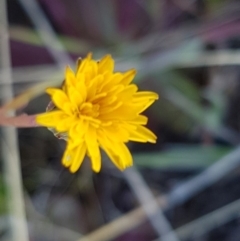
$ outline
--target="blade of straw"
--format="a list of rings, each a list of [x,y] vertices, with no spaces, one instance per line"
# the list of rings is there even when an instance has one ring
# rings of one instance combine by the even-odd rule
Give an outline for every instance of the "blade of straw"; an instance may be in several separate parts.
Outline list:
[[[20,162],[16,129],[8,127],[4,127],[6,128],[2,128],[2,138],[1,142],[2,148],[2,156],[4,163],[4,171],[8,197],[7,201],[9,208],[10,220],[11,240],[16,241],[20,240],[23,241],[29,241],[24,204],[22,182],[20,168]],[[11,83],[11,73],[9,45],[7,17],[6,8],[6,1],[2,0],[0,3],[0,59],[0,66],[2,70],[2,79]],[[3,85],[0,89],[1,97],[4,102],[9,101],[13,96],[13,92],[12,85],[10,84],[8,85]]]

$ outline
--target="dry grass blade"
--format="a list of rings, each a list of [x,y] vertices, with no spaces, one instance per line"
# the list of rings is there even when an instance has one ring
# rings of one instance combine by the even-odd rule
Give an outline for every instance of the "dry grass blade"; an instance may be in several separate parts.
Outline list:
[[[136,168],[132,167],[132,168],[127,169],[123,174],[129,185],[132,189],[146,213],[150,222],[155,230],[156,233],[161,237],[162,241],[179,241],[179,240],[176,234],[173,230],[170,223],[164,215],[158,203],[155,199],[154,196],[142,177]],[[148,204],[151,203],[151,205]]]
[[[70,56],[65,52],[65,48],[59,40],[52,27],[44,13],[41,8],[37,0],[20,0],[19,1],[27,13],[34,24],[38,33],[43,41],[49,52],[55,60],[59,66],[61,68],[67,64],[72,64],[72,60]]]
[[[16,110],[25,106],[29,103],[29,101],[44,93],[45,89],[50,86],[56,86],[61,84],[62,80],[51,80],[53,81],[48,81],[41,83],[39,83],[28,89],[18,96],[13,99],[4,106],[4,111],[9,110]]]
[[[146,216],[145,210],[141,207],[139,207],[125,215],[124,215],[108,224],[89,234],[79,239],[78,241],[106,241],[111,240],[126,232],[131,230],[139,225],[145,220]],[[163,207],[167,204],[163,196],[158,202],[159,206]],[[148,203],[148,206],[151,207],[152,203]]]
[[[12,128],[1,128],[2,139],[0,145],[1,143],[1,155],[4,168],[4,172],[7,192],[7,203],[9,208],[10,226],[10,237],[7,238],[10,240],[16,241],[18,240],[25,241],[29,240],[23,196],[22,187],[21,171],[20,164],[20,160],[18,146],[18,141],[16,129]],[[8,82],[8,85],[1,87],[0,92],[2,100],[6,102],[13,97],[13,93],[11,73],[11,65],[8,32],[7,12],[6,1],[2,0],[0,4],[0,67],[3,71],[3,75],[4,79]],[[5,109],[3,108],[1,112]]]
[[[203,235],[215,228],[216,228],[234,219],[239,217],[240,201],[240,200],[237,200],[227,205],[203,216],[187,224],[176,229],[175,231],[178,235],[181,240],[187,240],[191,238],[198,238]],[[160,239],[156,239],[155,241],[160,241]]]

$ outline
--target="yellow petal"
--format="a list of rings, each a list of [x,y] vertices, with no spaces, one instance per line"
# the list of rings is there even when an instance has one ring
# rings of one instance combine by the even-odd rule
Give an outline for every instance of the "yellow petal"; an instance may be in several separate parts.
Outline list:
[[[86,154],[86,146],[84,142],[79,145],[79,146],[74,149],[74,153],[71,155],[73,155],[72,159],[73,159],[70,167],[70,171],[73,173],[75,173],[80,167],[83,161]]]
[[[123,103],[123,104],[118,107],[120,108],[114,109],[112,112],[111,110],[107,113],[100,114],[102,113],[100,112],[99,118],[103,120],[131,120],[137,117],[140,112],[141,108],[142,110],[144,106],[135,105]]]
[[[64,154],[62,158],[62,165],[66,167],[68,167],[72,164],[73,160],[74,153],[75,149],[75,147],[71,145],[71,144],[70,140],[67,144]]]
[[[110,105],[104,106],[100,108],[100,111],[101,115],[105,115],[110,112],[110,113],[119,108],[123,103],[124,102],[120,102],[116,101]]]
[[[133,165],[133,161],[132,156],[129,150],[125,144],[123,143],[118,143],[116,146],[118,150],[121,155],[119,156],[122,158],[123,166],[124,164],[124,169]]]
[[[135,141],[144,142],[156,143],[156,139],[157,139],[156,135],[147,128],[143,126],[138,126],[136,130],[135,131],[131,131],[130,135],[129,140]]]
[[[98,64],[98,73],[101,74],[102,74],[108,71],[111,72],[113,72],[114,68],[114,61],[111,56],[112,55],[107,55],[103,57]]]
[[[114,164],[116,165],[118,169],[123,170],[127,167],[131,166],[133,162],[132,160],[132,156],[125,144],[120,142],[118,143],[114,142],[110,142],[107,138],[101,138],[99,140],[101,147],[106,153]]]
[[[108,142],[106,142],[106,139],[99,139],[100,145],[100,146],[105,152],[113,163],[115,164],[118,169],[122,171],[123,169],[124,171],[124,164],[122,163],[118,153],[115,152],[117,151],[113,149],[113,146],[110,146]]]
[[[91,60],[92,58],[92,54],[93,53],[89,52],[86,57],[86,59]]]
[[[131,101],[134,94],[137,92],[138,88],[135,84],[131,84],[124,88],[124,90],[118,94],[117,95],[118,99],[120,100],[127,101],[125,102],[130,101]]]
[[[98,90],[98,88],[99,82],[103,80],[103,76],[101,75],[99,75],[97,76],[91,80],[91,83],[89,87],[88,86],[87,97],[87,101],[94,98],[94,95],[95,97]]]
[[[87,66],[84,72],[86,80],[86,84],[89,85],[87,84],[91,84],[92,79],[96,77],[98,73],[98,65],[96,61],[93,60],[89,61],[88,66],[88,68]]]
[[[86,100],[87,96],[87,89],[85,83],[85,75],[81,73],[81,74],[78,75],[77,79],[76,88],[80,95],[84,102]]]
[[[123,74],[123,77],[121,81],[121,84],[128,85],[131,83],[135,76],[137,72],[135,69],[132,69],[128,71]]]
[[[63,111],[57,110],[55,111],[47,112],[42,114],[38,114],[36,118],[36,122],[41,125],[43,126],[50,127],[56,127],[59,121],[64,119],[68,117],[67,116]]]
[[[150,100],[146,101],[146,102],[147,103],[139,105],[139,107],[137,111],[138,114],[142,113],[144,111],[149,107],[156,101],[154,100]]]
[[[75,86],[76,84],[76,79],[75,74],[72,69],[68,66],[67,65],[65,72],[65,82],[66,86]]]
[[[76,73],[77,73],[80,66],[82,62],[82,58],[78,58],[76,62]]]
[[[107,93],[106,92],[102,92],[104,93],[96,94],[96,95],[91,97],[90,99],[89,97],[89,102],[92,102],[94,104],[101,104],[99,102],[104,99],[106,98],[103,98],[107,96]]]
[[[111,126],[105,126],[102,130],[98,131],[98,135],[102,137],[103,135],[112,141],[123,142],[127,142],[129,138],[129,133],[127,129],[123,127],[122,129],[120,124],[118,127],[114,125],[109,125]]]
[[[99,143],[98,145],[96,131],[94,128],[90,127],[87,132],[86,134],[86,138],[85,138],[88,154],[90,157],[92,163],[92,167],[93,171],[98,172],[100,171],[101,165],[101,157],[99,147]]]
[[[59,119],[59,120],[56,126],[56,130],[59,132],[64,132],[69,131],[71,127],[73,122],[76,121],[75,117],[73,116],[67,116],[67,117],[63,119]]]
[[[144,101],[144,102],[148,100],[157,100],[159,97],[157,93],[149,91],[141,91],[136,93],[135,93],[133,97],[134,97],[134,100],[135,102]]]
[[[88,66],[88,64],[92,57],[92,53],[89,53],[86,58],[82,60],[77,72],[76,77],[77,75],[77,78],[80,73],[84,73],[86,69]]]
[[[85,101],[84,96],[84,95],[82,96],[80,92],[74,87],[73,86],[69,86],[68,88],[69,96],[68,94],[69,98],[70,102],[71,102],[75,109],[76,109]]]
[[[134,119],[129,121],[129,123],[134,124],[140,125],[144,125],[147,124],[148,118],[147,117],[143,115],[140,115],[138,116]]]
[[[108,71],[104,72],[103,74],[99,74],[103,76],[103,78],[104,82],[103,80],[100,84],[99,82],[99,88],[98,86],[99,92],[104,92],[104,91],[109,89],[109,86],[112,86],[112,79],[114,75],[115,74]]]
[[[72,108],[71,101],[70,103],[69,99],[65,93],[61,90],[56,90],[52,97],[52,100],[56,107],[57,107],[61,110],[62,110],[66,113],[70,115],[71,115],[73,110]]]
[[[113,87],[118,85],[122,85],[123,88],[124,86],[124,85],[120,83],[122,79],[123,74],[121,73],[112,73],[108,71],[103,74],[103,78],[104,82],[103,80],[99,85],[99,90],[102,92],[108,91],[107,92]]]
[[[69,131],[69,136],[74,140],[81,140],[83,139],[85,134],[88,130],[89,122],[84,120],[85,119],[81,118],[77,120],[78,121],[73,122]]]
[[[124,90],[124,86],[122,85],[115,85],[117,86],[113,86],[107,90],[108,95],[112,96],[116,96],[121,92]]]
[[[60,90],[56,88],[47,88],[46,91],[46,93],[52,96],[55,92],[56,94],[56,91]]]

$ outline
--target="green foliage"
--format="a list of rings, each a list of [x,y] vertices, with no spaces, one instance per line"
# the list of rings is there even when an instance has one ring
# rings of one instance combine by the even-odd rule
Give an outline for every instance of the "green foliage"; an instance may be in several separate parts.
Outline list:
[[[161,152],[144,154],[135,154],[134,157],[135,164],[141,167],[157,168],[166,169],[182,169],[201,168],[205,168],[212,164],[220,158],[226,154],[231,151],[232,148],[223,146],[214,146],[192,145],[178,145],[178,146],[167,149]]]
[[[0,176],[0,215],[6,213],[7,208],[6,205],[6,191],[4,183],[2,176]]]

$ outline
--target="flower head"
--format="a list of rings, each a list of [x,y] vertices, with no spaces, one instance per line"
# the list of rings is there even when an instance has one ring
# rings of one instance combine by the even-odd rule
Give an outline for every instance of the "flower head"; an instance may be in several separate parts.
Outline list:
[[[99,61],[92,60],[91,53],[77,66],[77,70],[75,74],[69,67],[66,68],[64,85],[60,88],[48,88],[46,91],[51,97],[56,109],[46,113],[41,114],[37,116],[37,123],[46,127],[53,128],[58,132],[67,134],[67,146],[62,159],[62,164],[74,173],[78,170],[85,156],[88,155],[91,160],[92,168],[95,172],[99,172],[101,165],[101,159],[100,148],[104,151],[118,168],[122,170],[132,165],[132,157],[126,145],[127,141],[147,142],[156,143],[156,137],[151,131],[144,126],[148,121],[147,117],[140,114],[146,109],[159,97],[156,93],[147,91],[139,91],[136,85],[131,83],[136,74],[136,70],[132,69],[124,73],[114,72],[114,61],[110,55],[105,56]]]

